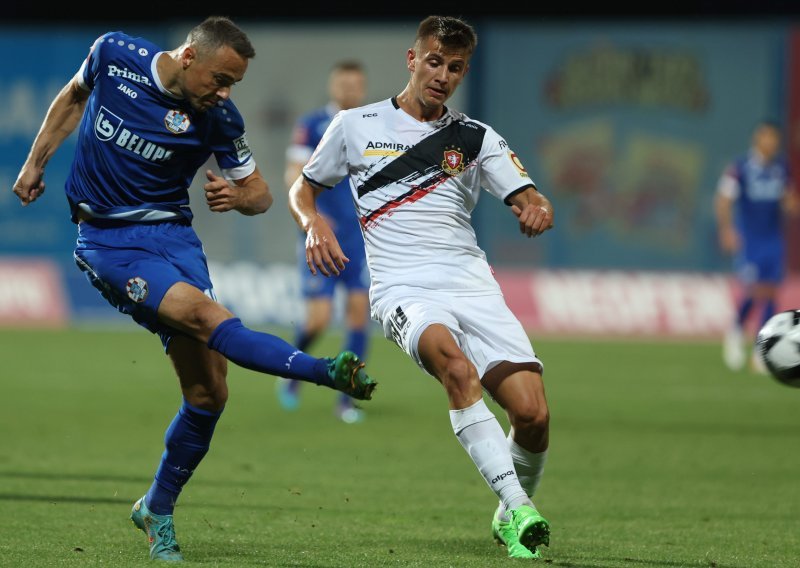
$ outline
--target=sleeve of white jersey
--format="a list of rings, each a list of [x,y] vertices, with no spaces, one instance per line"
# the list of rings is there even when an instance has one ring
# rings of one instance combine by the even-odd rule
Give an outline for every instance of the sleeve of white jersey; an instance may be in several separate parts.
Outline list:
[[[735,167],[732,165],[727,168],[718,181],[717,189],[717,193],[722,196],[735,201],[738,198],[740,190],[740,186],[738,178],[736,174]]]
[[[347,150],[343,118],[344,112],[340,112],[335,116],[326,130],[321,140],[302,172],[304,177],[312,183],[323,187],[330,188],[334,186],[348,174],[348,167]]]
[[[524,187],[534,185],[525,168],[515,153],[511,150],[506,142],[492,128],[487,127],[480,155],[480,176],[481,186],[495,196],[503,200]]]

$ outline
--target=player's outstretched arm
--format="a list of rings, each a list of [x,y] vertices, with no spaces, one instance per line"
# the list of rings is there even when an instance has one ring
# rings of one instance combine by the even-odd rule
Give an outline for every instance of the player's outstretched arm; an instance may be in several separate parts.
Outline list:
[[[22,205],[26,206],[34,201],[44,193],[45,187],[43,179],[45,166],[66,138],[72,133],[79,123],[84,111],[89,92],[81,88],[76,80],[72,79],[59,93],[52,102],[24,164],[13,187],[13,191],[19,198]]]
[[[508,199],[512,211],[518,220],[521,233],[530,238],[535,237],[552,228],[554,221],[554,211],[551,202],[534,187],[529,187],[512,195]]]
[[[740,236],[734,225],[733,214],[734,200],[725,195],[718,193],[715,198],[714,209],[718,232],[718,237],[721,250],[725,253],[730,254],[736,253],[741,248]]]
[[[245,215],[255,215],[265,213],[274,202],[268,186],[257,167],[249,176],[239,180],[234,180],[234,186],[224,178],[216,175],[210,170],[206,171],[207,182],[204,186],[206,200],[210,210],[216,212],[225,212],[233,210]]]
[[[326,276],[339,275],[349,260],[344,254],[332,229],[325,219],[316,210],[316,197],[323,189],[314,187],[301,175],[292,186],[289,192],[289,207],[292,214],[299,227],[306,233],[306,256],[307,264],[311,273],[317,275],[317,270]]]

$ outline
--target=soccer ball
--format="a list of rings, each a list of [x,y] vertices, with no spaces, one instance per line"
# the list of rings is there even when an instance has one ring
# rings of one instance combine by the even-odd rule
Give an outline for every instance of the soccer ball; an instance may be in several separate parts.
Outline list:
[[[800,388],[800,309],[784,311],[776,314],[769,319],[758,332],[756,342],[757,349],[769,372],[778,381],[789,386]]]

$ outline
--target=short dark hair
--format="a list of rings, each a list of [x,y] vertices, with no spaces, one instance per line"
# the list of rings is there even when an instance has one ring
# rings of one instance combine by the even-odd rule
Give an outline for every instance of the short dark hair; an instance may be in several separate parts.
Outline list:
[[[364,72],[364,65],[360,61],[354,60],[342,60],[335,63],[331,68],[331,72],[345,71],[346,72]]]
[[[415,41],[417,45],[426,39],[432,37],[440,42],[444,48],[463,50],[471,55],[477,44],[477,35],[473,27],[458,17],[431,15],[424,19],[419,25]]]
[[[207,53],[213,52],[224,46],[230,46],[241,58],[252,59],[255,55],[255,50],[247,35],[229,18],[221,16],[210,16],[190,31],[186,39],[187,44],[196,46],[200,52]]]
[[[773,118],[765,118],[760,120],[756,123],[755,130],[763,128],[769,128],[779,132],[781,131],[781,127],[780,122]]]

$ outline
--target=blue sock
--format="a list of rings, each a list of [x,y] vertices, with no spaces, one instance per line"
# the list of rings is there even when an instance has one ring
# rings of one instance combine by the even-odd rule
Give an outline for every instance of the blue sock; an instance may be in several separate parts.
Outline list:
[[[251,370],[292,379],[297,379],[333,388],[333,382],[327,372],[328,361],[308,355],[277,336],[251,330],[243,326],[239,318],[231,318],[222,322],[212,333],[208,342],[208,347],[220,353],[235,364]]]
[[[770,299],[766,301],[764,306],[762,315],[761,326],[763,326],[776,312],[776,303],[775,299]]]
[[[222,411],[214,412],[201,409],[192,406],[184,400],[181,408],[166,431],[165,440],[165,449],[153,483],[145,496],[145,504],[153,513],[161,515],[172,514],[180,492],[208,450],[215,427]]]
[[[301,327],[297,327],[295,331],[295,336],[294,345],[301,351],[307,351],[308,349],[313,343],[316,338],[316,334],[311,334],[307,332]],[[302,382],[296,379],[292,379],[288,384],[288,390],[292,393],[297,393]]]
[[[364,360],[367,343],[367,334],[365,330],[360,330],[352,329],[347,331],[347,337],[345,349],[351,351],[357,355],[360,359]],[[351,407],[353,404],[352,399],[347,393],[341,393],[339,396],[339,403],[341,407]]]
[[[299,326],[295,331],[295,339],[294,344],[299,350],[303,351],[307,351],[310,346],[312,345],[316,338],[316,334],[311,334]]]
[[[367,334],[365,330],[361,329],[353,329],[348,331],[346,345],[345,349],[351,351],[357,355],[360,359],[364,360],[365,358],[367,343]]]
[[[739,306],[737,317],[737,323],[739,327],[743,327],[748,315],[749,314],[754,302],[752,297],[747,297],[742,300]]]

